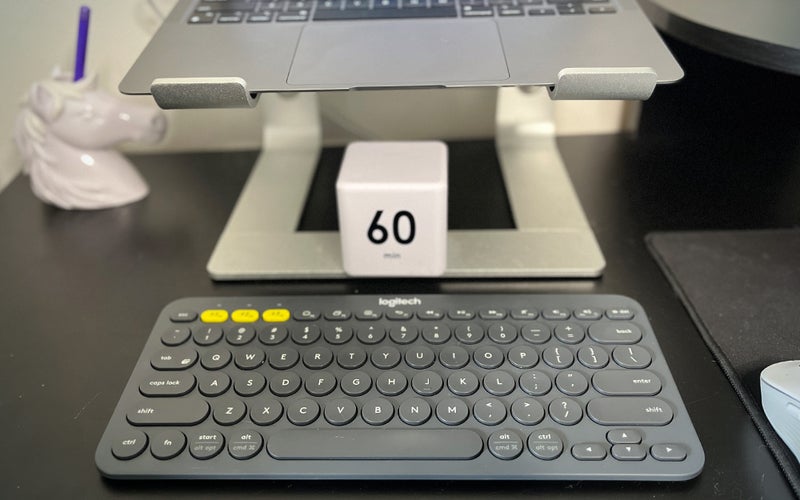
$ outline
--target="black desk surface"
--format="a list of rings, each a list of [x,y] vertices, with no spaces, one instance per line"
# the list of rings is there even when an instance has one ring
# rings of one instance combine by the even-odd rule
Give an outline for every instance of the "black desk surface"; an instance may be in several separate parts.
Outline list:
[[[644,235],[653,230],[789,227],[800,222],[800,142],[773,136],[730,136],[736,131],[664,130],[662,122],[645,117],[640,137],[610,136],[563,138],[559,142],[568,170],[607,260],[605,275],[598,280],[364,280],[216,283],[207,278],[205,264],[255,158],[255,153],[199,154],[140,156],[133,158],[153,190],[146,200],[125,208],[95,212],[65,212],[44,206],[30,194],[26,178],[17,179],[0,197],[0,325],[0,431],[4,450],[0,457],[0,498],[178,497],[345,498],[372,495],[399,498],[521,498],[539,494],[567,498],[759,498],[789,498],[792,493],[756,429],[645,246]],[[262,294],[430,292],[615,292],[637,298],[647,311],[707,454],[705,469],[699,477],[686,483],[611,483],[304,482],[122,482],[103,479],[94,466],[94,449],[158,313],[166,303],[181,296]],[[672,107],[667,90],[662,101],[651,102],[650,107]]]

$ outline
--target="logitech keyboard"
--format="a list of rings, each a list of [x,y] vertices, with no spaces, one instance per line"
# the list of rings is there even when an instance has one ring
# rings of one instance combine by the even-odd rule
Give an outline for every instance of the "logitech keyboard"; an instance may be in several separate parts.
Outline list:
[[[644,311],[636,301],[616,295],[436,295],[408,296],[344,295],[317,296],[184,298],[167,305],[158,318],[97,449],[95,462],[104,475],[114,478],[412,479],[687,480],[699,474],[704,462],[703,450]]]

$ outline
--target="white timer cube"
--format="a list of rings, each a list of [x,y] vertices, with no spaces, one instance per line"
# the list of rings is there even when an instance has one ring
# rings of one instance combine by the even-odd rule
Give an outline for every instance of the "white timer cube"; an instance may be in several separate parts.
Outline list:
[[[344,271],[353,276],[439,276],[445,272],[447,257],[447,146],[439,141],[354,142],[347,147],[336,184],[337,203]]]

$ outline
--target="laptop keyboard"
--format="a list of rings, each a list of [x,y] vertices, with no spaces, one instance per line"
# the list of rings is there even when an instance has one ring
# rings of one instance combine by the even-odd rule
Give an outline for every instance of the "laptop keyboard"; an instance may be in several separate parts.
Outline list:
[[[315,21],[414,18],[499,17],[612,14],[618,11],[610,0],[378,0],[201,0],[188,17],[188,24],[224,24]]]
[[[160,314],[96,451],[96,463],[104,475],[116,478],[455,479],[685,480],[698,475],[705,461],[702,448],[643,309],[627,297],[603,295],[438,295],[391,297],[356,295],[232,298],[187,298],[169,304]]]

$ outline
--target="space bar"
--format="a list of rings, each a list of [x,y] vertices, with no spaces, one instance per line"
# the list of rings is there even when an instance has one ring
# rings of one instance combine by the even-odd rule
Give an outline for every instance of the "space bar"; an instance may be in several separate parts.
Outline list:
[[[276,459],[287,460],[349,459],[354,460],[467,460],[475,458],[482,451],[483,442],[480,436],[472,430],[458,429],[407,430],[403,429],[359,429],[325,430],[301,429],[284,431],[268,438],[267,449],[270,455]]]

